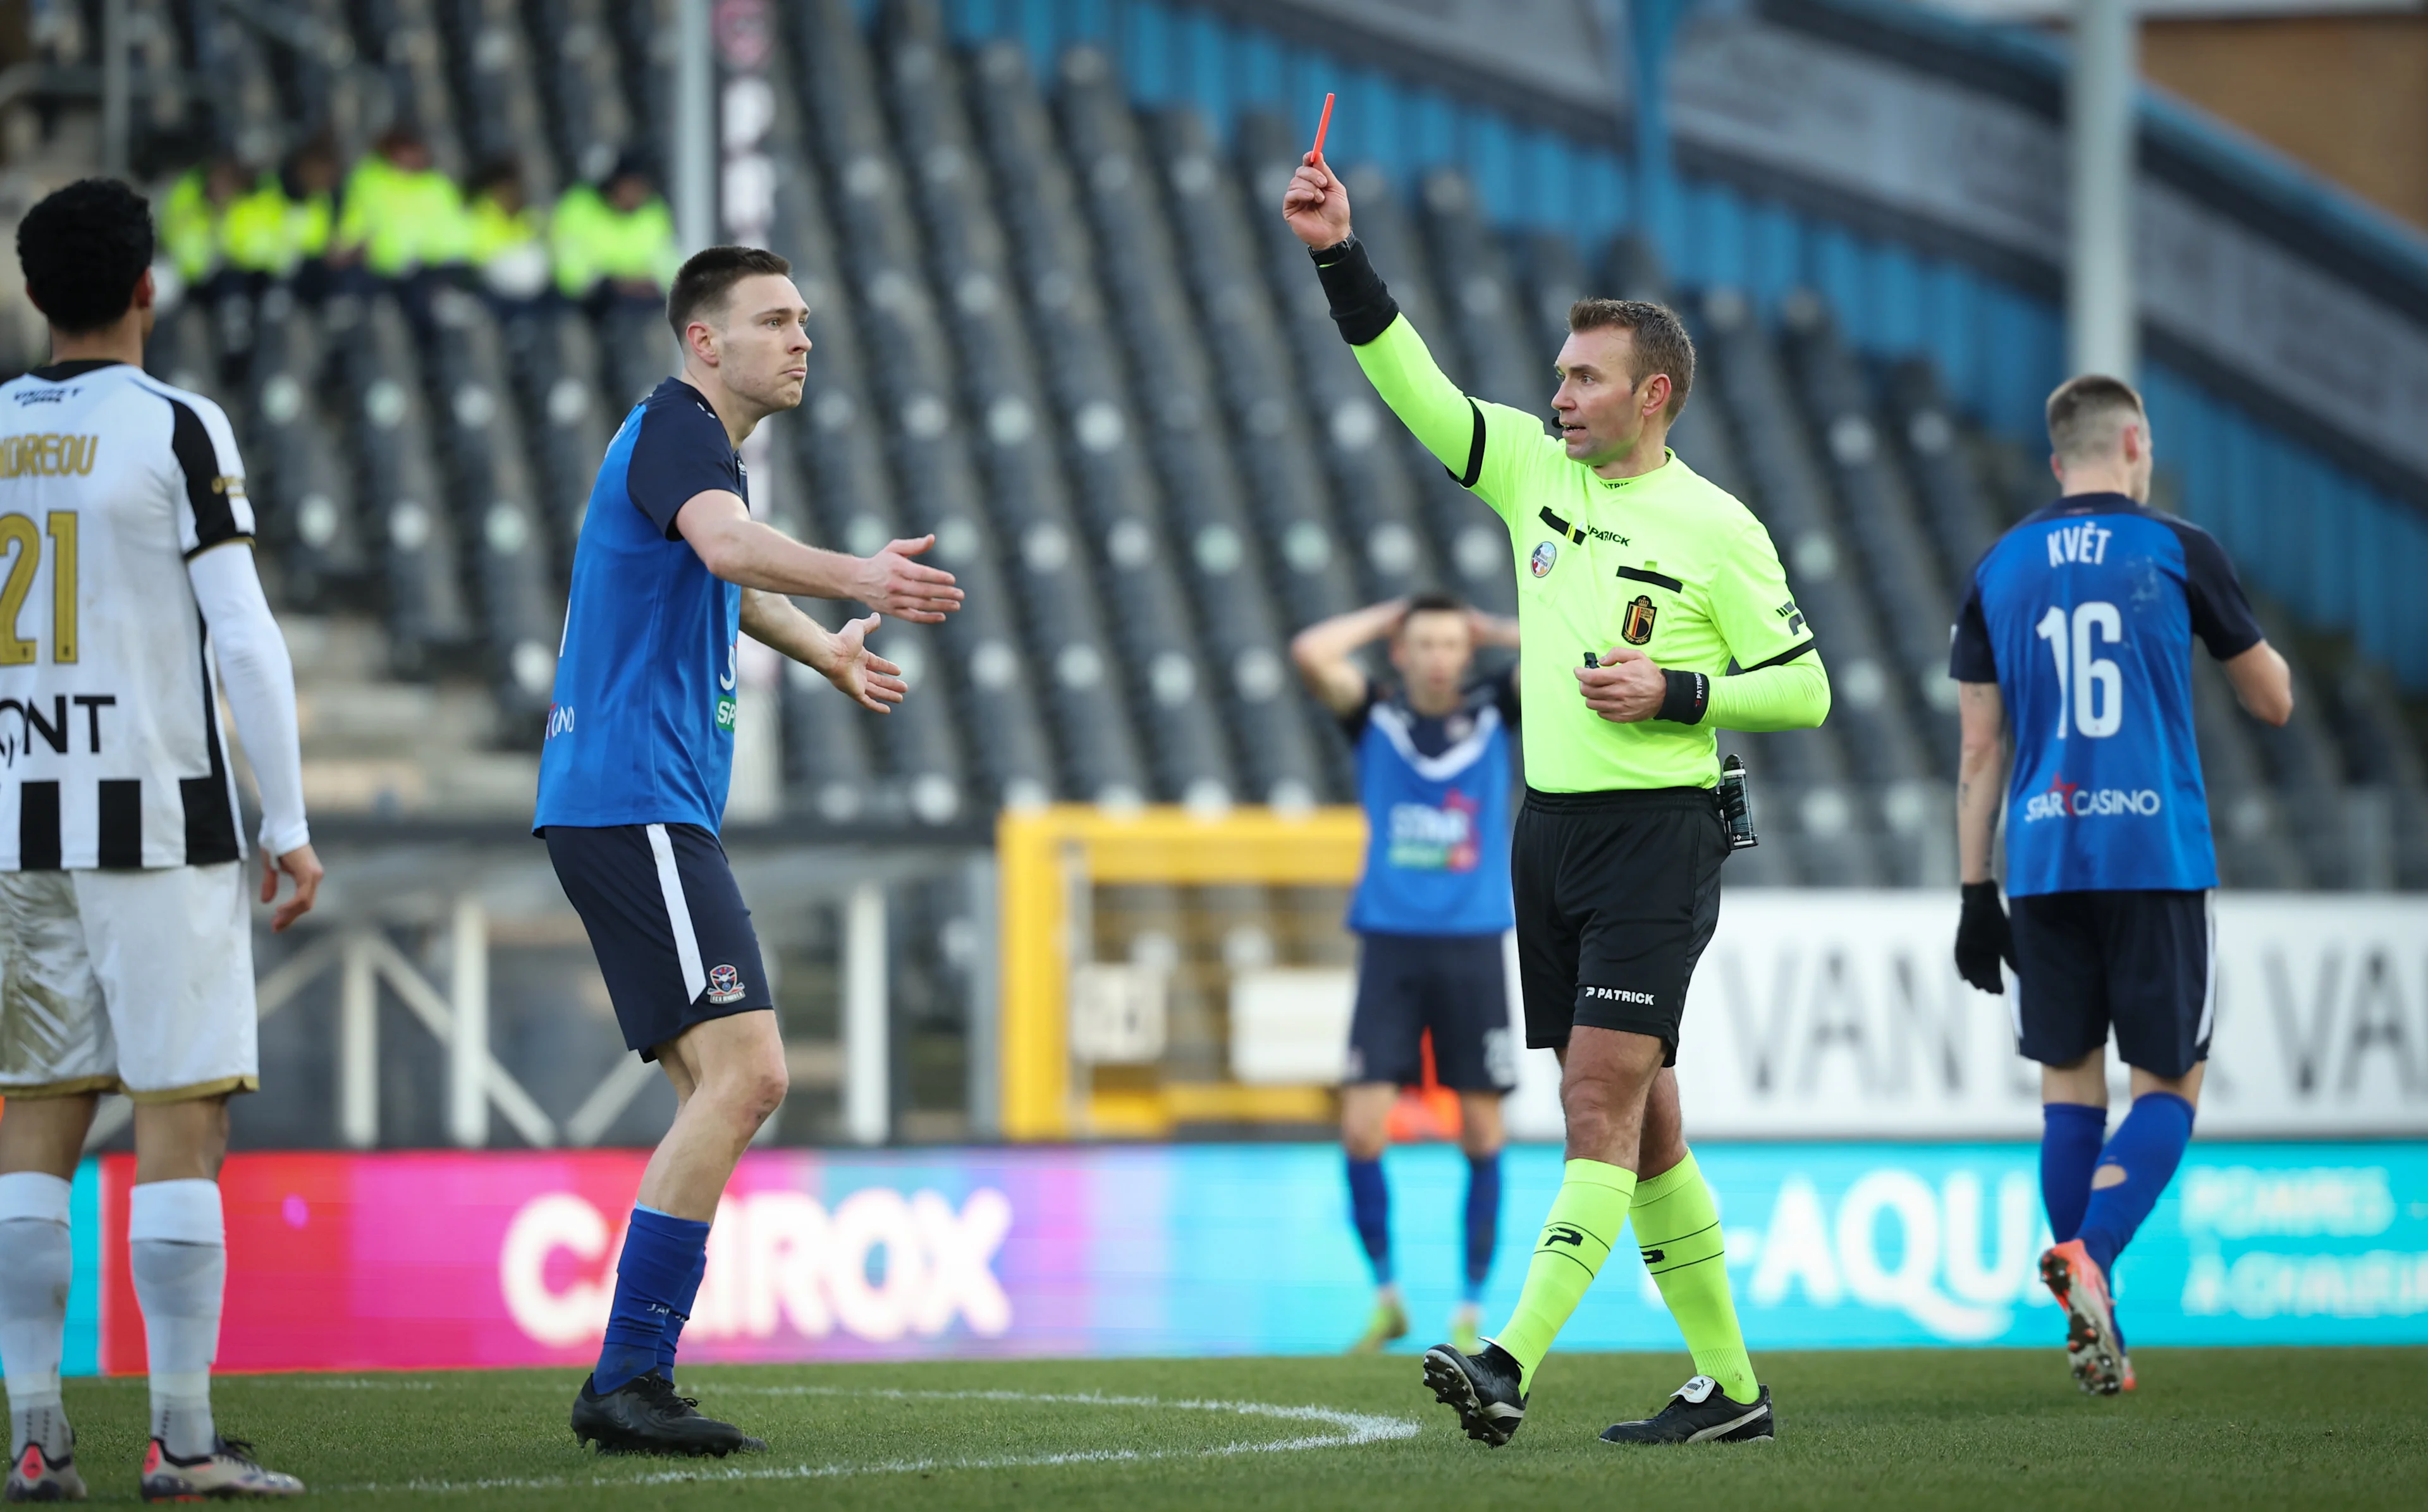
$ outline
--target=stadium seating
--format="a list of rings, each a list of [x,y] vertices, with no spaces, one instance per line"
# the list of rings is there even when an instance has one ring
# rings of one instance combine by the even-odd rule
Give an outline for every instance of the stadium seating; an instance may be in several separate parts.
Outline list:
[[[1348,796],[1346,747],[1288,673],[1287,639],[1304,623],[1368,600],[1440,583],[1504,613],[1514,604],[1506,535],[1378,405],[1332,328],[1301,249],[1271,210],[1302,143],[1276,117],[1161,102],[1146,109],[1106,51],[982,41],[936,0],[787,0],[778,9],[775,232],[817,310],[806,402],[753,444],[754,503],[789,528],[854,553],[927,531],[972,597],[944,626],[885,626],[877,645],[910,669],[920,696],[882,722],[846,707],[802,668],[781,683],[787,805],[829,821],[897,814],[935,822],[1041,801],[1308,804]],[[1820,733],[1725,736],[1755,770],[1764,844],[1731,869],[1734,881],[1887,886],[1950,881],[1954,706],[1944,645],[1966,570],[2006,524],[2048,495],[2037,459],[1969,421],[1945,375],[1919,357],[1884,362],[1846,333],[1844,300],[1671,279],[1640,243],[1501,227],[1466,171],[1447,160],[1410,175],[1350,169],[1360,225],[1395,293],[1451,372],[1483,397],[1540,410],[1568,302],[1588,290],[1670,299],[1687,313],[1704,361],[1677,448],[1765,520],[1827,646],[1836,708]],[[501,745],[534,745],[569,559],[593,469],[621,413],[668,370],[667,333],[648,305],[493,309],[471,297],[336,296],[316,305],[281,290],[162,319],[153,366],[223,400],[244,438],[281,606],[321,614],[376,607],[387,666],[402,676],[487,687]],[[178,54],[231,84],[213,119],[230,144],[262,159],[329,126],[351,152],[388,118],[411,121],[450,172],[511,156],[543,198],[637,147],[663,163],[668,0],[314,0],[291,8],[377,66],[291,49],[181,2],[136,0]],[[2428,765],[2383,669],[2271,602],[2262,609],[2305,694],[2305,717],[2279,732],[2243,719],[2213,668],[2198,674],[2197,715],[2227,881],[2269,886],[2428,886]]]

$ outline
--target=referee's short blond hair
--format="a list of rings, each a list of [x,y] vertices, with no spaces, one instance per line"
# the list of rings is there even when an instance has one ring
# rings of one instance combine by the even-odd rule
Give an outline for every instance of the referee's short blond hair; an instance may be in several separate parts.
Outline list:
[[[2102,374],[2084,374],[2069,380],[2053,391],[2045,405],[2046,426],[2052,451],[2063,459],[2085,459],[2113,450],[2124,424],[2146,418],[2142,399],[2133,386],[2122,380]]]

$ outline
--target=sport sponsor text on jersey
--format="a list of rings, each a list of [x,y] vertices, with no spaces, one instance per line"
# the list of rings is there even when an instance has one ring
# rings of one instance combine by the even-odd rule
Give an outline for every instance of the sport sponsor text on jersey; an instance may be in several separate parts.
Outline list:
[[[1388,811],[1388,864],[1401,869],[1459,872],[1472,871],[1479,863],[1480,848],[1476,832],[1476,800],[1452,790],[1439,806],[1412,803],[1394,804]]]
[[[2087,789],[2078,784],[2066,783],[2060,775],[2053,777],[2049,789],[2027,799],[2023,816],[2026,823],[2051,819],[2123,816],[2153,817],[2161,812],[2164,800],[2156,789]]]

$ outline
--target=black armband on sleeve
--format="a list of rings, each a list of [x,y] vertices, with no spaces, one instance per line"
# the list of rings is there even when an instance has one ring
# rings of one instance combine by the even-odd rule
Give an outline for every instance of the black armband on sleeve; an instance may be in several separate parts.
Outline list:
[[[1655,717],[1661,721],[1691,725],[1698,723],[1707,710],[1711,687],[1708,674],[1667,669],[1664,674],[1666,686],[1665,697]]]
[[[1364,244],[1354,236],[1329,248],[1309,250],[1329,301],[1329,312],[1344,338],[1353,346],[1364,345],[1379,337],[1399,313],[1399,308],[1370,261]]]

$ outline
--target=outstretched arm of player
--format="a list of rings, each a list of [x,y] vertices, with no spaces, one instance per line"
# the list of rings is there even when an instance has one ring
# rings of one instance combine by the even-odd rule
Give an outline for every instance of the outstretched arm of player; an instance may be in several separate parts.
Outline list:
[[[1333,318],[1380,398],[1460,483],[1498,509],[1504,508],[1510,464],[1528,440],[1546,441],[1540,418],[1503,406],[1475,402],[1442,372],[1422,340],[1413,330],[1352,231],[1347,189],[1325,163],[1311,153],[1304,157],[1285,193],[1282,214],[1293,232],[1309,249],[1327,295]]]
[[[225,695],[264,808],[259,842],[264,867],[263,902],[274,900],[280,871],[293,879],[296,890],[272,917],[273,931],[283,931],[314,905],[322,870],[311,846],[301,785],[300,742],[291,658],[264,595],[248,540],[231,540],[197,554],[188,561],[189,577],[217,656]]]
[[[884,714],[906,695],[907,686],[898,667],[870,651],[864,642],[882,622],[878,614],[847,622],[840,631],[828,631],[782,595],[745,587],[741,599],[742,632],[815,671],[861,706]]]
[[[1369,679],[1352,658],[1357,650],[1393,633],[1406,612],[1406,600],[1401,597],[1321,620],[1298,633],[1291,642],[1291,656],[1301,676],[1314,696],[1337,716],[1349,717],[1364,707],[1369,695]]]
[[[727,490],[708,490],[686,500],[676,515],[675,528],[714,575],[750,591],[862,602],[882,614],[920,623],[938,623],[960,605],[963,595],[951,574],[912,560],[933,545],[933,536],[894,541],[871,557],[858,558],[807,545],[751,517],[741,496]]]

